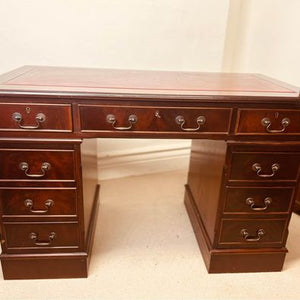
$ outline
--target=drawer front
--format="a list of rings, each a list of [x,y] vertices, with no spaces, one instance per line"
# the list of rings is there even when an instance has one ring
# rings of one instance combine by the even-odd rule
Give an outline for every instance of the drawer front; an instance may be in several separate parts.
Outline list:
[[[203,132],[208,133],[227,133],[229,130],[231,115],[231,109],[223,108],[172,108],[150,107],[128,107],[106,106],[80,106],[81,126],[82,131],[148,131],[171,132],[180,132],[199,133]]]
[[[5,239],[6,241],[6,250],[21,250],[32,249],[39,250],[37,249],[74,248],[78,248],[79,242],[78,225],[76,222],[71,223],[4,223],[4,227],[6,235]]]
[[[267,135],[282,134],[290,135],[300,134],[300,110],[284,110],[262,109],[238,109],[238,118],[236,130],[236,134],[263,134]]]
[[[72,120],[71,105],[58,104],[54,105],[46,104],[34,104],[28,103],[16,104],[0,103],[0,112],[1,116],[0,121],[0,131],[51,131],[58,132],[62,131],[71,132],[72,130]]]
[[[42,188],[44,189],[20,188],[16,189],[0,188],[0,198],[2,209],[3,217],[18,216],[74,216],[77,214],[76,199],[76,188],[62,188],[58,189]]]
[[[236,152],[232,153],[232,157],[230,175],[230,180],[241,180],[270,181],[283,180],[296,181],[298,174],[299,165],[300,159],[300,154],[291,152],[287,153],[268,153],[240,152],[242,153]]]
[[[249,248],[254,247],[281,247],[284,245],[286,237],[285,235],[287,226],[287,219],[273,219],[269,220],[263,219],[245,219],[241,220],[227,219],[223,219],[221,225],[221,229],[219,241],[219,246],[223,247],[227,247],[229,246]]]
[[[10,150],[4,149],[0,149],[0,181],[15,180],[57,180],[55,181],[63,180],[74,181],[74,168],[73,164],[74,158],[74,150],[58,150],[60,151],[45,149],[32,150],[24,149],[14,149]]]
[[[274,213],[287,213],[290,211],[294,192],[294,189],[289,187],[274,187],[270,188],[262,187],[264,188],[256,187],[242,187],[238,188],[234,187],[226,187],[226,198],[224,210],[224,213],[245,213],[249,214]]]

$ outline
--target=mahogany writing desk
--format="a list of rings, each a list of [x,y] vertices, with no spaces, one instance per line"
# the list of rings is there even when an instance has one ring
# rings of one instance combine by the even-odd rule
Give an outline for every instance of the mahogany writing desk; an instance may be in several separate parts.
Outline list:
[[[82,172],[81,143],[83,139],[102,137],[143,138],[193,138],[187,186],[184,201],[208,271],[212,273],[226,272],[278,271],[282,269],[287,250],[285,246],[288,233],[288,226],[295,201],[300,198],[299,183],[300,143],[300,105],[299,90],[281,82],[256,74],[239,74],[137,71],[89,69],[27,66],[0,76],[0,211],[2,252],[1,257],[4,279],[80,277],[86,277],[92,242],[99,188],[96,187],[94,204],[90,213],[85,214],[90,197],[85,196]]]

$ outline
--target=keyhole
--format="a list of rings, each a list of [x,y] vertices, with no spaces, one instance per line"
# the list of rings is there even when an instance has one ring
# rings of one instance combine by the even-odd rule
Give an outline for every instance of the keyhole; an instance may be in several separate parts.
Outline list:
[[[29,114],[31,110],[30,107],[26,107],[25,111],[26,109],[26,113],[28,113]]]
[[[279,116],[279,112],[276,112],[275,114],[275,118],[276,120]]]

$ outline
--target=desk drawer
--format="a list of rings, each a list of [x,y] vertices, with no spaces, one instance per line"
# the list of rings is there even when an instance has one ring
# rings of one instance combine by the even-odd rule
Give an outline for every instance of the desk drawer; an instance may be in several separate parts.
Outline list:
[[[53,105],[49,104],[40,104],[22,103],[15,104],[1,103],[0,106],[0,131],[37,131],[72,132],[72,120],[71,105],[63,104],[57,104]]]
[[[287,213],[290,211],[291,207],[294,190],[294,188],[290,187],[226,187],[226,198],[224,210],[224,213],[244,213],[250,214],[283,213]]]
[[[17,188],[13,189],[9,188],[0,188],[0,198],[2,209],[3,217],[8,217],[45,216],[74,216],[77,214],[76,195],[76,188],[59,188],[61,189],[53,188]]]
[[[23,222],[15,223],[10,223],[6,222],[8,223],[4,223],[6,245],[8,252],[11,250],[21,250],[32,249],[36,250],[43,249],[78,248],[79,243],[79,239],[78,226],[77,222],[61,223],[27,223]]]
[[[231,247],[229,246],[238,247],[248,248],[255,247],[280,247],[284,246],[286,237],[287,219],[242,219],[223,219],[221,225],[221,229],[219,241],[219,246],[222,247]]]
[[[291,135],[300,134],[300,110],[290,110],[258,109],[238,109],[238,117],[236,131],[237,134],[246,134],[250,135],[253,134],[274,135],[282,134]]]
[[[262,153],[256,152],[234,152],[232,154],[230,175],[229,176],[230,180],[267,181],[274,181],[278,180],[289,181],[296,181],[298,174],[300,158],[300,153],[288,152],[266,152]]]
[[[36,149],[31,150],[27,149],[0,149],[0,181],[23,180],[28,180],[32,181],[37,180],[53,180],[57,181],[64,180],[74,180],[74,168],[73,164],[74,160],[74,150],[68,150]]]
[[[84,105],[80,106],[81,126],[82,131],[147,131],[170,132],[221,133],[227,133],[229,129],[231,114],[231,109],[223,108],[173,108],[151,107],[128,107],[110,106]]]

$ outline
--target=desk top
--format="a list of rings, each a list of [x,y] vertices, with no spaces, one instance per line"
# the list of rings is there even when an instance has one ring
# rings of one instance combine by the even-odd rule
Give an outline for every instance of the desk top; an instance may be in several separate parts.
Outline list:
[[[209,96],[226,98],[228,96],[231,98],[236,96],[248,98],[253,96],[257,97],[288,98],[299,98],[299,89],[282,82],[267,77],[259,74],[233,73],[210,73],[188,72],[158,71],[125,70],[107,69],[51,67],[42,66],[25,66],[0,76],[0,94],[37,94],[73,96],[87,95],[100,96],[107,95],[112,96],[116,95],[133,96],[153,95],[162,97]]]

